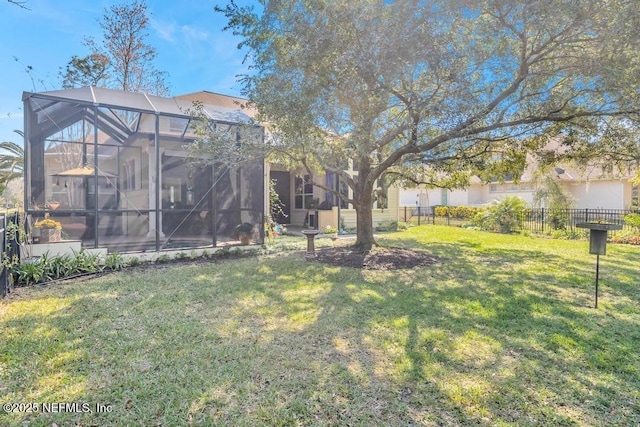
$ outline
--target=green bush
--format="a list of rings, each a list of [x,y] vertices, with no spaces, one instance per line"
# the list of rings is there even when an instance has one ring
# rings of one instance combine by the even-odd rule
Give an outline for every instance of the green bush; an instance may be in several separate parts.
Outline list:
[[[509,233],[519,229],[523,218],[528,209],[526,202],[521,198],[516,196],[512,196],[499,200],[493,200],[489,206],[484,210],[480,212],[475,216],[473,221],[485,230],[496,231],[503,233]]]
[[[388,220],[384,221],[381,221],[376,228],[376,231],[397,231],[398,227],[398,221],[395,221]]]
[[[474,217],[479,212],[482,210],[481,208],[472,206],[438,206],[434,208],[434,214],[439,217],[443,217],[447,216],[450,218],[454,218],[462,220],[468,220]]]
[[[82,250],[73,256],[65,255],[50,257],[46,254],[35,260],[29,260],[15,266],[12,272],[17,284],[25,285],[46,282],[72,276],[77,274],[103,271],[104,267],[100,265],[98,254],[90,254]]]
[[[585,237],[586,230],[579,230],[557,229],[553,229],[550,234],[551,237],[555,239],[576,240]]]
[[[635,213],[637,214],[629,214],[624,216],[623,218],[626,224],[627,224],[635,229],[636,233],[640,233],[640,214]]]
[[[114,252],[110,254],[105,258],[105,268],[110,270],[117,271],[122,269],[127,265],[124,259],[118,252]]]
[[[434,209],[434,215],[440,217],[448,216],[447,215],[449,211],[449,210],[447,206],[436,206]]]
[[[412,226],[411,224],[406,222],[398,221],[397,224],[397,231],[405,231]]]
[[[155,262],[158,263],[166,263],[170,261],[170,256],[167,254],[162,254],[157,257]]]
[[[451,217],[463,220],[467,220],[474,217],[479,211],[480,213],[481,208],[470,206],[458,206],[450,208],[449,213]]]
[[[612,243],[618,243],[636,245],[640,245],[640,236],[636,232],[626,231],[622,231],[617,233],[610,239]],[[626,217],[625,220],[626,222]]]

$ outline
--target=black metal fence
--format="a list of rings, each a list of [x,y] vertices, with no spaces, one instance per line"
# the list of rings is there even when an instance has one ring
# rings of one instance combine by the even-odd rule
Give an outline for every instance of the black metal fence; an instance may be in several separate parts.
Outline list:
[[[541,234],[560,229],[577,231],[576,224],[582,222],[604,222],[622,225],[623,230],[633,231],[633,227],[624,222],[624,217],[629,214],[640,213],[636,210],[618,209],[596,209],[590,208],[576,209],[553,210],[546,208],[528,209],[521,219],[521,229]],[[458,226],[470,223],[471,219],[452,216],[448,214],[442,215],[435,215],[435,206],[423,207],[407,207],[400,207],[399,220],[416,225],[426,224],[443,225],[454,225]]]
[[[4,297],[11,292],[13,286],[9,264],[19,263],[20,257],[20,253],[19,234],[18,229],[22,226],[20,223],[20,214],[17,212],[10,214],[0,214],[0,258],[0,296]]]

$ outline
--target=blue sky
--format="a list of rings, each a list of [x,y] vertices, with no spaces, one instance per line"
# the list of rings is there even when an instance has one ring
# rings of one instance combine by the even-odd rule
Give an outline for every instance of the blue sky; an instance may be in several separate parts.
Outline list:
[[[82,44],[83,37],[92,36],[101,41],[102,30],[97,23],[107,6],[124,1],[90,0],[26,0],[29,11],[0,0],[0,141],[21,142],[19,136],[12,131],[23,127],[22,100],[22,91],[44,91],[60,89],[59,69],[64,67],[73,55],[84,56],[90,52]],[[223,5],[227,2],[199,0],[147,0],[148,11],[152,14],[148,42],[157,49],[158,57],[155,63],[158,69],[169,73],[168,82],[172,95],[207,90],[236,96],[240,95],[240,86],[236,81],[236,75],[246,73],[246,65],[242,65],[243,53],[236,49],[239,40],[228,31],[221,31],[226,23],[224,16],[214,11],[215,4]],[[28,66],[34,67],[30,76],[25,70]],[[247,1],[236,1],[241,5],[251,2]]]

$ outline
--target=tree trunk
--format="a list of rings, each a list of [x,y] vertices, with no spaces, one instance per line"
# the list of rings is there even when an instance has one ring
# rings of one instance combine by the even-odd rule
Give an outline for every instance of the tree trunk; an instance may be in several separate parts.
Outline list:
[[[357,229],[357,238],[355,246],[358,250],[367,251],[371,250],[374,245],[377,246],[376,242],[373,235],[373,226],[372,215],[373,211],[372,206],[372,196],[371,192],[365,192],[364,194],[360,194],[358,205],[355,207],[356,211]]]

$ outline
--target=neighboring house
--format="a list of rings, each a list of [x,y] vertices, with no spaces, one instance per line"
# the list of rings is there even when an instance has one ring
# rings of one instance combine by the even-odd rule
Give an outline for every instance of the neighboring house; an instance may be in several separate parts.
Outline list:
[[[342,218],[342,224],[347,228],[356,228],[356,213],[351,205],[341,202],[336,195],[311,185],[309,176],[304,173],[297,174],[277,164],[267,164],[268,176],[276,182],[275,188],[283,204],[284,215],[276,219],[278,223],[306,227],[315,227],[322,228],[329,226],[338,228],[341,224],[339,218]],[[229,96],[206,91],[188,94],[176,96],[176,98],[229,108],[238,108],[244,113],[253,118],[258,114],[254,107],[248,105],[248,99]],[[395,187],[387,188],[387,198],[384,205],[376,202],[373,213],[373,222],[374,226],[386,221],[398,221],[399,189]],[[340,181],[336,174],[326,173],[316,177],[317,182],[351,197],[351,191],[345,183]],[[353,170],[353,162],[349,162],[349,168],[347,172],[352,176],[357,175],[357,170]]]
[[[522,198],[530,204],[534,204],[535,183],[533,177],[533,173],[536,167],[536,161],[529,155],[527,166],[518,183],[508,179],[504,183],[499,182],[483,183],[476,177],[472,177],[469,187],[463,190],[429,189],[421,188],[401,190],[400,201],[401,206],[414,206],[419,205],[425,207],[440,205],[455,206],[465,205],[478,206],[487,204],[496,199],[500,199],[509,196],[517,196]],[[592,167],[580,172],[565,166],[558,166],[550,170],[564,189],[576,199],[576,208],[581,209],[587,208],[612,209],[627,209],[633,206],[638,206],[638,187],[629,182],[630,174],[623,174],[617,177],[606,176],[600,168]]]
[[[238,243],[234,230],[237,225],[248,222],[254,225],[255,239],[261,241],[266,203],[265,161],[257,161],[230,171],[219,166],[192,167],[187,160],[188,151],[184,148],[195,139],[189,110],[194,109],[191,101],[175,98],[167,98],[100,88],[86,87],[39,93],[24,93],[25,129],[25,210],[33,221],[46,217],[61,221],[64,238],[82,240],[82,246],[120,252],[213,246]],[[215,127],[230,129],[235,124],[249,121],[249,116],[237,108],[204,104],[203,111]],[[262,128],[256,126],[256,136],[262,137]]]

